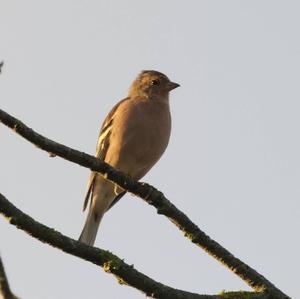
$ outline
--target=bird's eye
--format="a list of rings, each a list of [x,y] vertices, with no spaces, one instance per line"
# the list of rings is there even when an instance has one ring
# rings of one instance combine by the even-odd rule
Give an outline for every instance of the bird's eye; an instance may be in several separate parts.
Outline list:
[[[157,79],[153,80],[151,82],[152,85],[159,85],[160,83],[161,82]]]

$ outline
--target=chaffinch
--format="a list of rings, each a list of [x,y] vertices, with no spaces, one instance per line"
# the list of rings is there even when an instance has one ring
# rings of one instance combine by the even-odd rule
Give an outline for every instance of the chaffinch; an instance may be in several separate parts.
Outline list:
[[[141,179],[153,166],[160,158],[168,145],[171,129],[171,118],[169,106],[169,92],[180,85],[170,81],[167,76],[157,71],[150,70],[142,71],[130,87],[128,97],[122,100],[114,106],[103,123],[97,143],[96,156],[112,166],[131,176],[136,180]],[[94,244],[100,222],[105,212],[109,209],[124,195],[126,191],[106,179],[100,174],[96,172],[92,172],[87,186],[87,192],[84,203],[83,209],[85,210],[90,199],[90,207],[84,227],[79,239],[82,242],[90,245]]]

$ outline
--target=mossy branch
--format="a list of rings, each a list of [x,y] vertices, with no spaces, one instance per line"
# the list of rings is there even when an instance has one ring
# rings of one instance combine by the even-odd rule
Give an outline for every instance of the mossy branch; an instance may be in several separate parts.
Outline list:
[[[11,203],[0,193],[0,213],[5,216],[10,223],[20,229],[28,233],[28,234],[44,243],[48,244],[65,252],[85,260],[102,267],[108,273],[114,274],[119,283],[128,285],[141,291],[146,295],[153,298],[170,299],[224,299],[227,293],[223,293],[219,295],[201,295],[172,288],[156,281],[150,278],[137,270],[131,265],[127,264],[123,260],[107,250],[92,247],[63,235],[63,234],[36,221],[17,208]],[[251,299],[267,299],[267,294],[263,294],[250,292],[233,292],[237,296],[232,298],[242,298],[246,294],[251,296]],[[7,282],[5,289],[8,295],[10,291]],[[3,299],[15,299],[15,297],[7,297]],[[1,274],[1,266],[0,268],[0,276]]]
[[[166,198],[163,193],[159,191],[154,187],[144,183],[134,181],[131,177],[115,169],[106,163],[92,156],[53,141],[41,135],[34,131],[19,120],[0,109],[0,121],[5,125],[12,129],[18,134],[41,149],[48,152],[52,155],[56,155],[67,160],[100,173],[107,179],[115,183],[124,189],[143,199],[148,203],[156,208],[158,213],[164,215],[182,231],[192,242],[200,247],[231,270],[256,291],[265,291],[271,294],[274,299],[285,299],[290,298],[264,277],[252,268],[237,258],[233,256],[230,252],[208,236],[181,211]]]

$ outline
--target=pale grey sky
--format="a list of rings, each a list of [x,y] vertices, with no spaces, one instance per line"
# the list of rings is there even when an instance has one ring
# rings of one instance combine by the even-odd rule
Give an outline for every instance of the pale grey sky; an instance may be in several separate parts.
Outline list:
[[[300,5],[299,1],[199,1],[111,1],[94,0],[86,1],[33,1],[0,0],[0,60],[6,61],[0,80],[0,107],[48,137],[80,150],[93,154],[99,129],[103,119],[113,105],[126,95],[130,83],[142,69],[155,69],[165,73],[182,86],[173,92],[171,98],[173,130],[169,147],[161,160],[144,179],[158,188],[209,235],[270,280],[290,296],[295,297],[299,294],[299,282],[300,168],[299,115],[300,105],[299,74],[300,66],[299,13]],[[242,281],[182,236],[178,229],[165,218],[157,215],[154,209],[137,198],[128,195],[104,217],[95,246],[110,250],[149,276],[171,286],[195,292],[213,294],[223,290],[249,289]],[[1,150],[0,161],[0,191],[15,205],[41,222],[77,239],[86,216],[81,211],[89,171],[58,158],[52,158],[0,125]],[[11,226],[0,217],[1,252],[13,290],[23,299],[84,298],[145,298],[133,288],[118,285],[114,277],[96,266],[61,252],[37,241]]]

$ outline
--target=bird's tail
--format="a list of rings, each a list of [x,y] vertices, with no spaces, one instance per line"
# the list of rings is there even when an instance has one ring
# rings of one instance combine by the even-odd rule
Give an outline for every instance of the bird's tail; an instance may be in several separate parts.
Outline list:
[[[79,241],[91,246],[93,246],[95,241],[100,222],[102,218],[103,215],[98,215],[93,211],[92,207],[90,207],[84,227],[81,234],[79,238]]]

